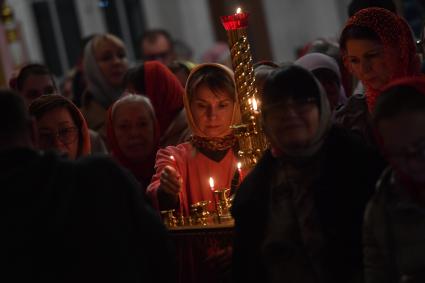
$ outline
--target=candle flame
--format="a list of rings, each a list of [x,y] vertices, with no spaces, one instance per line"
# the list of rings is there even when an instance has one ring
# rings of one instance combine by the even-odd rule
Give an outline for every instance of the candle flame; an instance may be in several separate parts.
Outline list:
[[[242,165],[241,162],[238,162],[237,165],[238,170],[241,170]]]
[[[209,179],[209,184],[212,191],[214,188],[214,180],[211,176]]]
[[[175,161],[175,159],[173,155],[170,155],[170,159],[173,161]]]
[[[242,13],[242,10],[239,6],[236,10],[237,15],[238,14]]]
[[[253,110],[256,111],[257,111],[258,107],[257,106],[257,102],[255,98],[253,98],[252,101]]]

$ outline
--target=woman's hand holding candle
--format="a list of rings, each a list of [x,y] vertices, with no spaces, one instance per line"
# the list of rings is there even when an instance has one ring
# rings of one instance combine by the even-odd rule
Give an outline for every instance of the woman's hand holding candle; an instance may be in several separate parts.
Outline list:
[[[181,189],[182,184],[181,183],[181,179],[176,169],[170,166],[165,166],[165,167],[161,174],[160,181],[160,186],[164,193],[175,196],[179,196],[178,195]]]

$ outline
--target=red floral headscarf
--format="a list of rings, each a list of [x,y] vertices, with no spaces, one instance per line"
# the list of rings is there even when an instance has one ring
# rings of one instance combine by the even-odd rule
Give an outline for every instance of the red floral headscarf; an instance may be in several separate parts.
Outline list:
[[[391,80],[409,76],[414,76],[420,74],[420,64],[418,56],[416,54],[416,48],[412,33],[406,21],[399,16],[385,9],[374,7],[360,10],[348,20],[342,32],[342,36],[351,26],[356,26],[368,28],[377,34],[385,48],[391,47],[396,48],[399,52],[398,66],[395,67],[396,71]],[[369,111],[372,111],[374,107],[380,91],[372,88],[369,84],[364,84],[366,91],[366,97]],[[347,50],[342,50],[344,56]]]

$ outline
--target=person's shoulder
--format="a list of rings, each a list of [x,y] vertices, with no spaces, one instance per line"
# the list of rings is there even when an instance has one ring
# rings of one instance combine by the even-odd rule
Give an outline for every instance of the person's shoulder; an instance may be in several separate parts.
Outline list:
[[[342,126],[335,125],[331,129],[329,134],[325,142],[325,151],[333,158],[333,162],[341,162],[350,164],[349,167],[353,166],[354,168],[360,166],[363,168],[374,168],[380,172],[385,168],[386,164],[378,149],[365,142],[364,138],[355,131],[341,127]]]
[[[338,121],[338,118],[342,117],[348,114],[357,113],[367,110],[367,106],[366,97],[364,94],[356,94],[351,96],[350,96],[345,104],[346,105],[339,106],[336,110],[335,116]]]
[[[271,154],[270,150],[267,150],[259,161],[253,169],[248,174],[243,181],[237,191],[234,202],[232,211],[238,214],[242,210],[249,209],[250,206],[255,203],[259,204],[258,200],[266,195],[266,189],[270,180],[270,175],[273,174],[273,169],[277,161]]]
[[[95,155],[97,154],[80,158],[74,162],[74,173],[73,177],[78,186],[86,190],[106,192],[106,191],[115,194],[118,187],[124,194],[124,191],[133,190],[138,190],[141,186],[130,172],[122,167],[110,157],[102,154]]]
[[[14,167],[19,171],[32,170],[32,173],[36,174],[37,171],[44,174],[51,172],[51,170],[61,167],[61,165],[69,163],[67,159],[53,151],[48,151],[44,152],[35,150],[30,148],[15,148],[11,149],[5,150],[0,151],[0,168],[2,172],[13,170]]]
[[[73,163],[80,175],[94,176],[94,178],[105,179],[110,179],[116,177],[119,175],[123,175],[125,171],[110,157],[106,155],[97,154],[86,156],[80,158]]]
[[[375,190],[368,203],[365,213],[365,219],[371,219],[378,214],[382,214],[393,192],[393,187],[391,183],[393,174],[391,167],[387,167],[382,173],[376,183]]]
[[[331,128],[327,138],[326,143],[334,149],[339,150],[347,151],[352,148],[360,150],[371,150],[370,146],[366,144],[362,136],[357,132],[343,127],[339,125],[333,125]]]

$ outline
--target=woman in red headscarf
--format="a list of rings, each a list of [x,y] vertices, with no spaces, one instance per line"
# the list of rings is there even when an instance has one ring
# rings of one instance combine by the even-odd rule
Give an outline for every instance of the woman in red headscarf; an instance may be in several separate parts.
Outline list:
[[[155,158],[156,152],[158,148],[159,134],[159,129],[154,110],[150,101],[147,97],[140,95],[125,94],[122,98],[117,101],[109,108],[106,127],[107,127],[107,139],[113,158],[117,160],[121,165],[129,170],[139,182],[144,190],[148,185],[154,172]]]
[[[376,7],[361,10],[349,19],[342,32],[340,39],[340,47],[343,54],[344,64],[362,84],[365,90],[362,95],[353,95],[349,100],[346,106],[337,113],[336,122],[341,124],[345,127],[359,131],[370,143],[374,144],[370,118],[370,114],[373,110],[380,91],[389,83],[399,78],[420,75],[419,59],[416,54],[415,43],[408,25],[401,17],[385,9]]]
[[[376,193],[369,203],[365,216],[364,237],[364,259],[366,282],[425,282],[425,216],[424,212],[425,202],[425,78],[416,77],[399,80],[392,83],[385,89],[377,100],[373,120],[380,146],[390,166],[382,175],[377,187]]]
[[[60,95],[42,95],[31,103],[29,107],[29,113],[35,117],[38,130],[38,149],[47,150],[53,149],[65,154],[71,159],[75,159],[90,154],[91,150],[90,136],[87,124],[82,114],[76,106],[71,101]]]
[[[155,61],[149,61],[129,70],[126,76],[126,86],[129,92],[142,94],[149,98],[157,116],[159,127],[160,146],[163,147],[170,145],[176,145],[189,139],[190,135],[190,131],[188,127],[183,106],[183,98],[184,90],[176,77],[166,66],[159,62]]]

